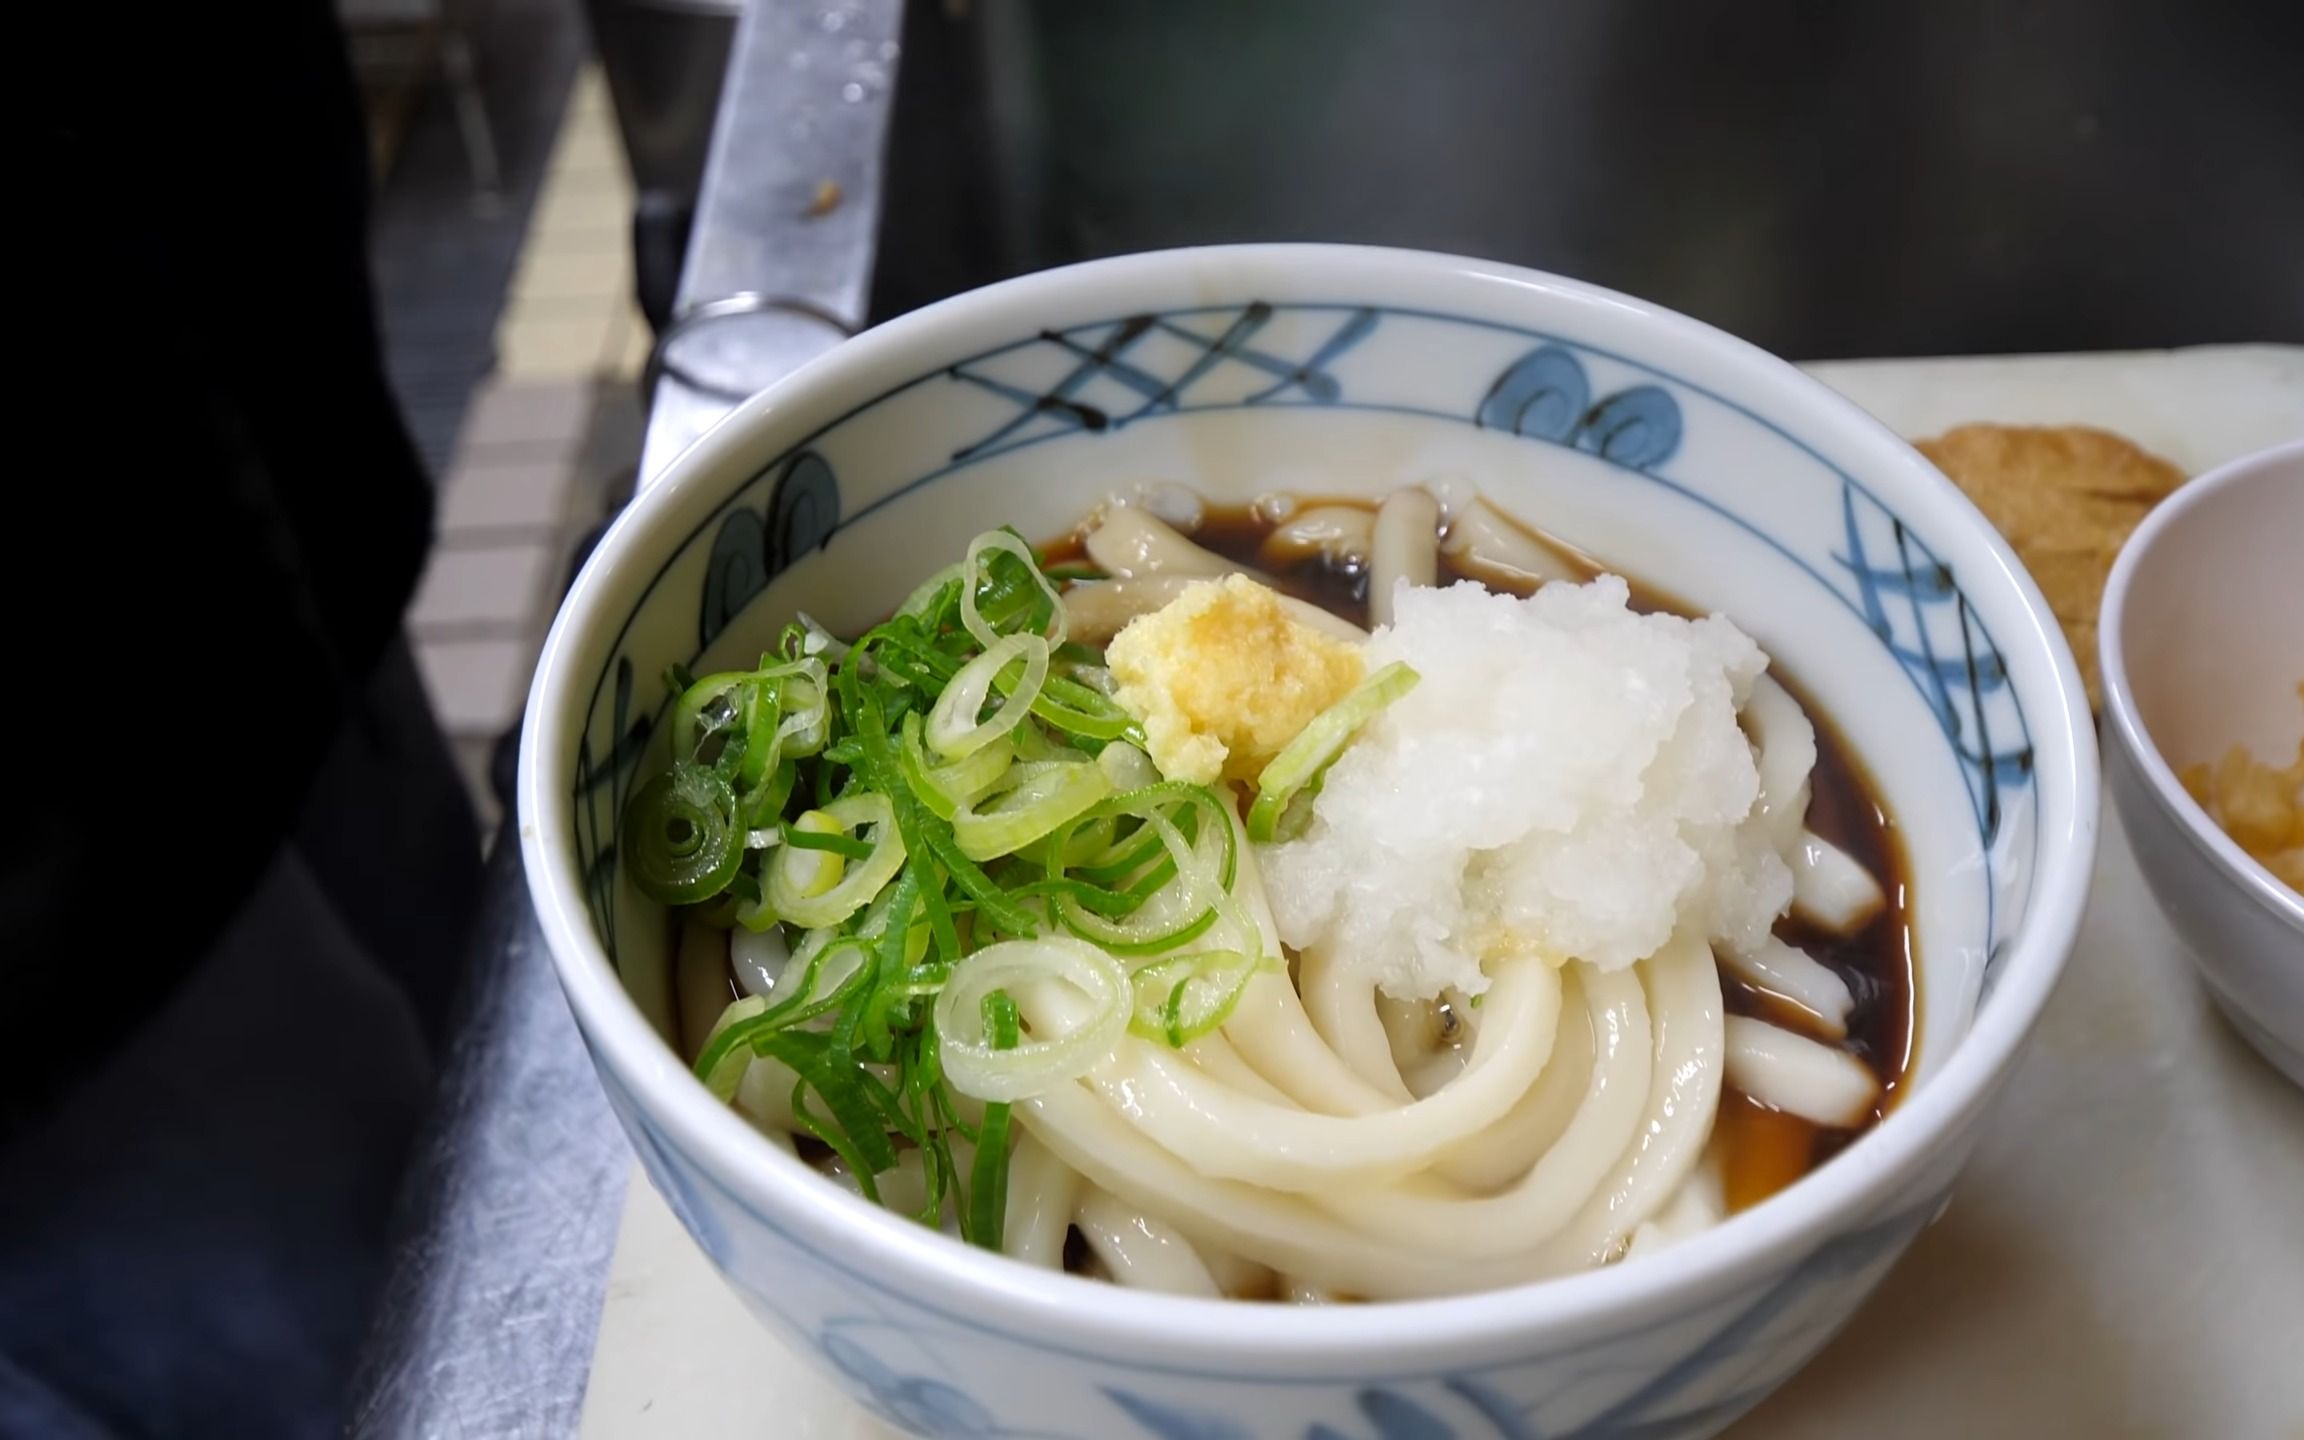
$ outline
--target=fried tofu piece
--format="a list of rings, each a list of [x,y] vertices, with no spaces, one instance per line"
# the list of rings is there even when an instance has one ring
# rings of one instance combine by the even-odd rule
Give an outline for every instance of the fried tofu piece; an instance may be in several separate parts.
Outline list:
[[[2092,702],[2101,702],[2095,627],[2104,585],[2119,549],[2147,512],[2187,478],[2179,468],[2115,434],[2085,426],[2035,427],[1967,424],[1915,446],[1964,491],[2007,538],[2042,589],[2073,650]]]

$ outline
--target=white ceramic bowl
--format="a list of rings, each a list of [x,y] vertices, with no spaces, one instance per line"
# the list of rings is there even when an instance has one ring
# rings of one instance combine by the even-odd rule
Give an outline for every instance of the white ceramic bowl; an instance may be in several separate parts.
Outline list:
[[[923,1435],[1191,1440],[1710,1434],[1753,1404],[1825,1342],[1940,1206],[2072,945],[2094,852],[2098,784],[2093,734],[2070,655],[2035,588],[1995,532],[1930,466],[1864,414],[1781,362],[1710,328],[1626,297],[1524,270],[1447,257],[1346,247],[1274,246],[1145,254],[1041,274],[957,298],[875,329],[742,407],[621,517],[585,568],[554,627],[530,696],[519,790],[526,866],[568,997],[610,1097],[656,1186],[755,1313],[884,1418]],[[1875,771],[1911,855],[1924,1006],[1915,1083],[1887,1121],[1797,1186],[1668,1253],[1597,1273],[1471,1297],[1377,1306],[1300,1309],[1150,1296],[1017,1266],[865,1205],[769,1145],[693,1080],[658,1034],[669,1013],[663,919],[625,883],[613,856],[620,795],[646,767],[667,662],[704,669],[756,654],[796,607],[842,629],[871,622],[984,527],[1057,535],[1112,488],[1173,481],[1231,501],[1273,490],[1377,492],[1449,473],[1630,573],[1736,617],[1828,708]]]
[[[2247,744],[2262,760],[2283,765],[2293,758],[2304,717],[2295,688],[2304,678],[2304,440],[2236,461],[2189,483],[2157,508],[2128,540],[2107,582],[2099,633],[2109,745],[2107,780],[2136,856],[2156,899],[2191,952],[2212,996],[2241,1034],[2290,1079],[2304,1085],[2304,901],[2232,841],[2180,784],[2176,767],[2218,759],[2233,743]]]

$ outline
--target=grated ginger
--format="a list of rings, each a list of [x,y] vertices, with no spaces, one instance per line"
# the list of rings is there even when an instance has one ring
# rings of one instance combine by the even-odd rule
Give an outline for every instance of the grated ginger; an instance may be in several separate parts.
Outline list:
[[[1143,724],[1151,759],[1167,778],[1206,785],[1220,778],[1250,780],[1318,714],[1350,693],[1365,673],[1361,647],[1330,636],[1292,617],[1277,593],[1238,574],[1191,585],[1170,603],[1127,624],[1106,649],[1117,702]]]

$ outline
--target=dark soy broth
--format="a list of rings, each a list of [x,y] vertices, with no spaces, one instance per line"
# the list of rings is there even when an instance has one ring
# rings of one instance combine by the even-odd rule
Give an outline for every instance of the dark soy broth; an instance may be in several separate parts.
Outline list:
[[[1900,834],[1868,772],[1831,719],[1779,664],[1768,671],[1799,703],[1815,727],[1817,752],[1808,822],[1811,830],[1853,856],[1880,883],[1888,901],[1874,918],[1851,936],[1837,937],[1788,915],[1775,926],[1778,935],[1838,973],[1855,997],[1845,1039],[1836,1042],[1859,1057],[1881,1083],[1882,1100],[1864,1124],[1844,1129],[1822,1127],[1764,1105],[1731,1088],[1724,1093],[1720,1115],[1726,1208],[1732,1213],[1766,1198],[1842,1150],[1896,1104],[1916,1051],[1919,989],[1909,909],[1909,868]],[[1318,554],[1275,567],[1263,555],[1265,541],[1285,518],[1255,506],[1210,506],[1191,537],[1197,544],[1273,578],[1282,590],[1361,625],[1366,619],[1368,577],[1363,569],[1330,563]],[[1760,1018],[1828,1042],[1807,1010],[1722,972],[1726,1012]],[[1626,576],[1635,610],[1695,618],[1707,613],[1654,586]],[[1044,548],[1050,564],[1081,564],[1087,561],[1077,533]],[[1570,558],[1590,576],[1601,571],[1571,548],[1530,529],[1531,537]],[[1367,498],[1298,497],[1297,509],[1324,504],[1374,509]],[[1455,568],[1444,553],[1438,562],[1440,584],[1478,578]]]

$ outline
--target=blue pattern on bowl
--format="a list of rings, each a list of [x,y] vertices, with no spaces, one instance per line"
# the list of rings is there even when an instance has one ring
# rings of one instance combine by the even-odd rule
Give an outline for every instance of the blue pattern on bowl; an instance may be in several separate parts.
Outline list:
[[[1946,563],[1875,493],[1768,419],[1688,380],[1574,340],[1471,316],[1364,305],[1259,303],[1168,310],[1043,331],[916,377],[872,397],[773,458],[685,536],[632,608],[591,691],[574,777],[575,849],[594,926],[615,958],[618,892],[615,846],[623,801],[656,725],[654,656],[627,649],[640,612],[674,606],[700,657],[788,566],[897,499],[1001,455],[1195,414],[1286,408],[1409,414],[1593,455],[1633,484],[1661,487],[1753,535],[1864,624],[1927,707],[1961,776],[1988,867],[2019,799],[2038,807],[2029,730],[2000,653]],[[669,1139],[603,1065],[600,1074],[654,1184],[751,1306],[819,1359],[873,1413],[916,1434],[996,1440],[1110,1440],[1520,1440],[1709,1434],[1750,1407],[1826,1341],[1941,1203],[1958,1153],[1906,1193],[1928,1196],[1831,1238],[1756,1286],[1651,1326],[1537,1357],[1399,1374],[1196,1370],[1003,1329],[982,1315],[949,1313],[794,1233]],[[997,403],[929,465],[846,504],[834,458],[841,428],[898,399],[938,385]],[[1688,464],[1710,426],[1742,426],[1829,477],[1801,496],[1817,524],[1783,535],[1722,503]],[[1381,349],[1393,333],[1459,330],[1510,346],[1447,406],[1360,383],[1349,362]],[[1078,1363],[1047,1368],[1077,1390],[1058,1401],[983,1385],[977,1376],[1020,1352]],[[704,546],[695,591],[657,593],[677,565]],[[1277,1410],[1255,1398],[1279,1390],[1292,1398]],[[1996,957],[2002,937],[1996,917],[1984,927]]]
[[[1962,771],[1989,866],[2009,793],[2029,789],[2033,760],[2029,730],[1996,643],[1970,606],[1950,567],[1879,497],[1772,422],[1694,384],[1618,355],[1492,320],[1389,307],[1258,303],[1125,317],[1041,332],[891,388],[800,443],[740,489],[720,513],[697,606],[697,655],[793,560],[888,504],[973,464],[1048,441],[1114,433],[1139,422],[1216,410],[1301,405],[1412,415],[1494,429],[1581,451],[1698,503],[1767,543],[1863,619],[1926,701]],[[1838,478],[1838,547],[1807,554],[1707,495],[1697,478],[1671,473],[1688,424],[1675,390],[1725,406],[1827,468]],[[833,468],[814,448],[822,437],[899,395],[938,382],[979,389],[1013,408],[992,429],[950,451],[950,461],[844,516]],[[1347,393],[1333,370],[1342,356],[1378,338],[1390,317],[1524,336],[1538,344],[1452,411]],[[633,710],[631,662],[622,653],[594,687],[592,712],[610,690],[606,732],[596,749],[588,724],[574,781],[579,818],[577,845],[596,924],[614,955],[614,850],[622,800],[654,721]],[[1320,316],[1313,345],[1298,359],[1252,343],[1281,314]],[[1652,378],[1593,401],[1587,356],[1634,369]],[[1071,364],[1054,384],[1025,385],[1022,372],[1051,346]],[[1081,398],[1091,381],[1106,382],[1135,401],[1127,411]],[[1137,354],[1154,336],[1170,340],[1164,369]],[[1995,916],[1985,926],[1995,956],[2001,939]],[[634,609],[648,606],[661,573]],[[1261,382],[1243,389],[1241,370]],[[702,526],[681,547],[699,544]]]
[[[1260,1432],[1200,1398],[1234,1384],[1345,1394],[1356,1415],[1314,1422],[1287,1440],[1653,1440],[1710,1434],[1753,1406],[1826,1342],[1917,1232],[1944,1207],[1942,1190],[1822,1244],[1762,1290],[1696,1318],[1692,1338],[1663,1337],[1666,1330],[1691,1328],[1685,1316],[1642,1333],[1594,1342],[1594,1354],[1655,1343],[1684,1345],[1676,1361],[1597,1404],[1577,1388],[1547,1384],[1531,1395],[1515,1364],[1363,1376],[1348,1386],[1327,1375],[1234,1374],[1151,1363],[1123,1370],[1099,1354],[1005,1331],[982,1316],[950,1313],[805,1242],[666,1145],[653,1126],[612,1095],[636,1137],[643,1165],[671,1208],[719,1267],[742,1281],[755,1308],[767,1309],[789,1338],[814,1349],[862,1405],[898,1428],[940,1440],[1101,1440],[1136,1434],[1148,1440],[1253,1440]],[[988,1339],[1060,1355],[1097,1366],[1092,1389],[1115,1413],[1110,1422],[1076,1434],[1001,1421],[998,1394],[970,1391],[964,1347]],[[811,1322],[806,1307],[769,1301],[805,1273],[836,1296],[830,1316]],[[723,1213],[731,1210],[779,1244],[772,1256],[738,1248]],[[1606,1383],[1604,1367],[1580,1378]]]

